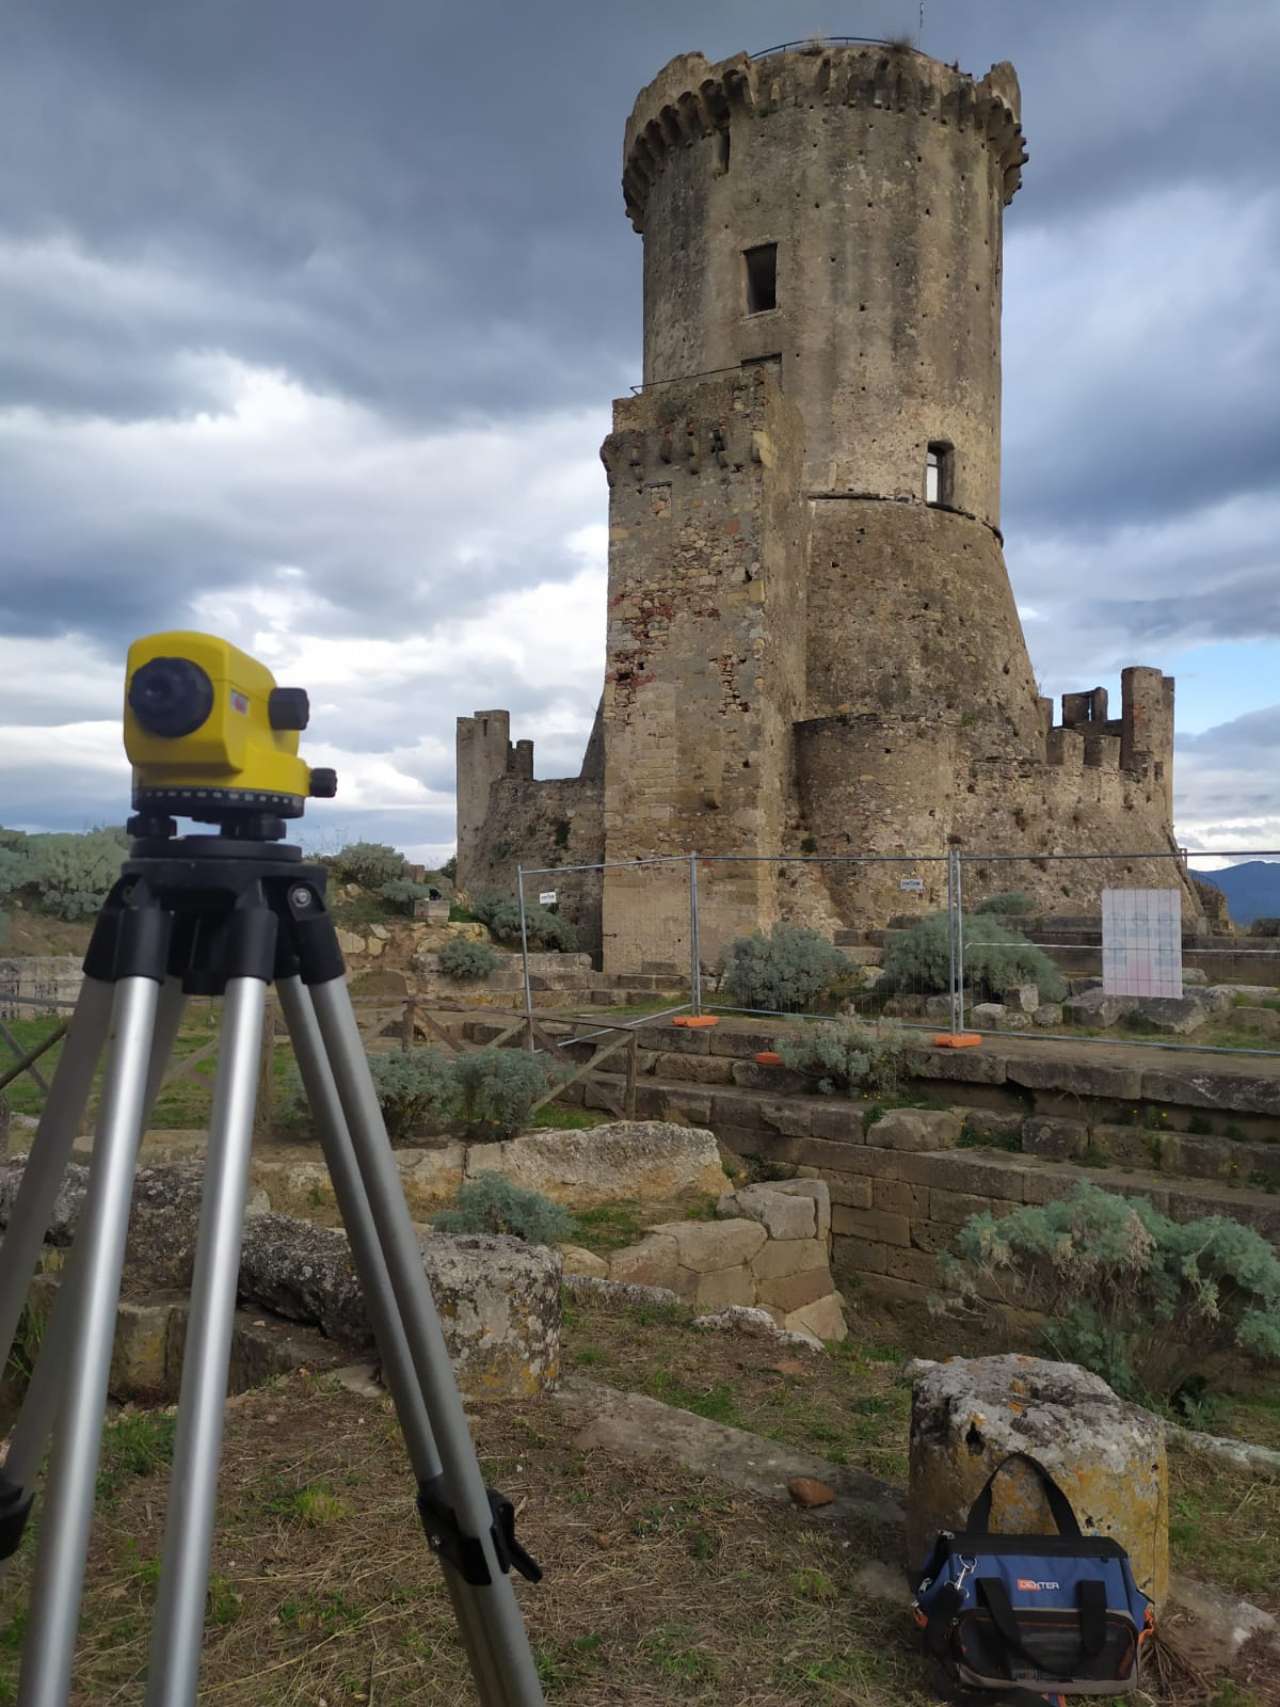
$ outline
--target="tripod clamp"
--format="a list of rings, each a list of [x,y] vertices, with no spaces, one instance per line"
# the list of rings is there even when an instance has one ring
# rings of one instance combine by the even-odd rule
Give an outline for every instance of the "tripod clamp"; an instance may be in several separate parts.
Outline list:
[[[455,1568],[469,1585],[482,1587],[491,1585],[492,1579],[480,1540],[463,1532],[454,1509],[442,1496],[444,1478],[439,1476],[420,1485],[416,1503],[430,1549],[437,1556]],[[538,1583],[543,1575],[542,1569],[515,1538],[515,1506],[510,1499],[491,1488],[485,1489],[494,1520],[490,1533],[500,1569],[505,1574],[513,1568],[529,1581]]]

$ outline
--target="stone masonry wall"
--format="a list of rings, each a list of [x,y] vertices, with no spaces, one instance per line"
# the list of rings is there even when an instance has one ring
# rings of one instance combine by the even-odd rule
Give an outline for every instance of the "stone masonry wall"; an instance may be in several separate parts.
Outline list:
[[[604,705],[606,858],[611,862],[687,852],[738,853],[777,848],[784,837],[790,772],[790,728],[803,702],[805,562],[803,507],[799,500],[800,421],[770,372],[751,369],[685,386],[663,386],[616,404],[614,430],[602,451],[610,481],[609,617]],[[604,881],[604,965],[624,969],[654,956],[688,962],[688,898],[679,884],[656,886],[643,875],[611,870]],[[776,873],[766,866],[721,867],[703,898],[702,939],[708,959],[731,936],[777,915]]]

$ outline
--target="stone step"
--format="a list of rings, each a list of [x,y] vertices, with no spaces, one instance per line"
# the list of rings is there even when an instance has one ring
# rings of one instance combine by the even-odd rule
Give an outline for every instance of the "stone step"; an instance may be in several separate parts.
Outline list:
[[[677,976],[641,972],[643,973],[620,973],[614,975],[615,986],[620,990],[646,991],[655,993],[682,987],[682,982]]]

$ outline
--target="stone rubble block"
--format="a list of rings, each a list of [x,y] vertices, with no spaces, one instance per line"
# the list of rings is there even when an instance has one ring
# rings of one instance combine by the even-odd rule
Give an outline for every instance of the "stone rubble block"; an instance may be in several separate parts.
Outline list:
[[[712,1272],[681,1270],[681,1278],[688,1277],[688,1281],[675,1289],[692,1304],[703,1309],[715,1309],[733,1306],[750,1306],[756,1303],[757,1290],[747,1266],[739,1265]]]
[[[824,1269],[828,1266],[825,1245],[814,1237],[806,1239],[786,1240],[772,1240],[760,1249],[750,1261],[750,1272],[760,1281],[773,1280],[803,1272]]]
[[[497,1172],[520,1187],[536,1190],[555,1201],[586,1208],[626,1198],[667,1201],[697,1193],[721,1194],[729,1189],[715,1136],[710,1130],[663,1121],[623,1121],[579,1131],[537,1131],[503,1142],[471,1146],[466,1155],[465,1174],[470,1179],[483,1172]]]
[[[1108,995],[1098,986],[1068,1000],[1064,1005],[1066,1015],[1074,1023],[1084,1027],[1096,1029],[1107,1029],[1117,1024],[1132,1008],[1134,998]]]
[[[1260,1006],[1243,1005],[1232,1010],[1233,1023],[1246,1030],[1253,1031],[1265,1038],[1272,1039],[1280,1036],[1280,1011]]]
[[[831,1192],[826,1181],[819,1179],[795,1179],[786,1181],[772,1182],[768,1188],[771,1192],[800,1197],[807,1197],[813,1202],[816,1226],[816,1237],[824,1242],[829,1236],[831,1220]]]
[[[650,1237],[673,1239],[678,1263],[698,1273],[707,1273],[749,1262],[767,1242],[766,1229],[756,1221],[742,1219],[727,1221],[662,1223],[651,1229]]]
[[[1024,985],[1012,986],[1002,991],[1002,1001],[1005,1008],[1013,1013],[1032,1015],[1041,1004],[1039,987],[1032,982]]]
[[[958,1531],[990,1472],[1010,1453],[1022,1451],[1041,1462],[1069,1498],[1084,1534],[1113,1536],[1128,1550],[1138,1586],[1160,1606],[1168,1587],[1168,1476],[1164,1424],[1150,1412],[1119,1399],[1102,1379],[1076,1366],[1026,1356],[1006,1355],[972,1360],[956,1358],[924,1368],[914,1379],[910,1437],[910,1484],[907,1533],[909,1557],[922,1558],[940,1530]],[[1028,1535],[1055,1531],[1039,1484],[1023,1466],[1014,1464],[996,1482],[992,1529]]]
[[[769,1279],[755,1279],[753,1298],[763,1305],[779,1308],[788,1313],[804,1307],[829,1294],[833,1285],[829,1269],[825,1263],[804,1271]]]
[[[952,1148],[960,1137],[961,1118],[949,1110],[891,1109],[867,1131],[867,1143],[876,1148],[911,1152],[934,1151]]]
[[[1055,1030],[1061,1028],[1064,1022],[1064,1006],[1059,1002],[1046,1002],[1037,1007],[1032,1014],[1032,1022],[1037,1028]]]
[[[952,1110],[972,1135],[995,1142],[1019,1137],[1025,1116],[1020,1110],[1008,1111],[981,1108],[958,1107]]]
[[[969,1017],[972,1024],[979,1029],[1001,1029],[1005,1024],[1009,1011],[1003,1003],[983,1002],[974,1005],[969,1012]]]
[[[787,1314],[781,1325],[788,1332],[809,1334],[823,1342],[844,1340],[848,1333],[842,1300],[839,1294],[833,1291],[825,1296]]]
[[[734,1194],[739,1216],[761,1222],[771,1240],[814,1240],[816,1236],[815,1202],[806,1195],[787,1194],[775,1191],[771,1185],[759,1184],[741,1188]]]
[[[532,1397],[554,1383],[559,1371],[561,1258],[559,1252],[506,1237],[427,1235],[421,1239],[423,1263],[440,1316],[454,1371],[465,1396],[479,1400]],[[373,1342],[344,1232],[269,1212],[249,1219],[245,1227],[240,1276],[240,1296],[291,1320],[317,1325],[328,1337],[354,1350],[367,1350]]]
[[[583,1248],[569,1244],[561,1244],[559,1248],[561,1255],[565,1275],[582,1275],[604,1277],[609,1276],[609,1265],[607,1261],[594,1253]]]
[[[1084,1122],[1061,1118],[1038,1116],[1027,1119],[1023,1127],[1022,1137],[1023,1149],[1026,1153],[1057,1161],[1071,1160],[1083,1154],[1088,1145],[1089,1131]]]
[[[675,1239],[669,1235],[657,1236],[651,1234],[634,1245],[614,1253],[609,1262],[609,1278],[613,1281],[631,1285],[668,1287],[674,1289],[679,1263]]]
[[[790,1333],[783,1329],[773,1313],[762,1308],[730,1305],[715,1312],[696,1317],[691,1325],[700,1330],[741,1332],[751,1337],[765,1338],[779,1345],[810,1351],[819,1348],[819,1343],[811,1332]]]

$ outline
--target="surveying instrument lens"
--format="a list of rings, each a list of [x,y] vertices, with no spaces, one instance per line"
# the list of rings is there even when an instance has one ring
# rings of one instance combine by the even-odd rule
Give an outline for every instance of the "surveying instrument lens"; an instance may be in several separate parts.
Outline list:
[[[130,649],[123,721],[135,803],[130,854],[95,923],[82,986],[0,1250],[0,1348],[10,1351],[100,1064],[101,1095],[85,1197],[72,1249],[0,1475],[0,1563],[16,1553],[48,1460],[17,1699],[20,1707],[66,1707],[69,1699],[135,1171],[143,1134],[191,995],[222,997],[223,1015],[194,1258],[164,1542],[144,1700],[147,1707],[190,1707],[196,1698],[267,988],[274,984],[347,1237],[385,1382],[394,1403],[416,1484],[414,1502],[430,1550],[440,1562],[482,1707],[538,1707],[544,1700],[510,1578],[513,1570],[536,1582],[542,1573],[517,1540],[512,1503],[484,1485],[350,999],[336,933],[325,903],[326,870],[279,840],[308,797],[334,794],[333,772],[311,770],[297,754],[309,711],[303,690],[278,687],[267,668],[217,637],[176,632],[138,640]],[[215,826],[215,834],[180,835],[172,813]]]
[[[208,718],[214,703],[213,685],[207,673],[197,664],[187,659],[159,657],[140,667],[134,674],[129,684],[128,703],[139,723],[152,735],[167,738],[179,738],[194,733]]]

